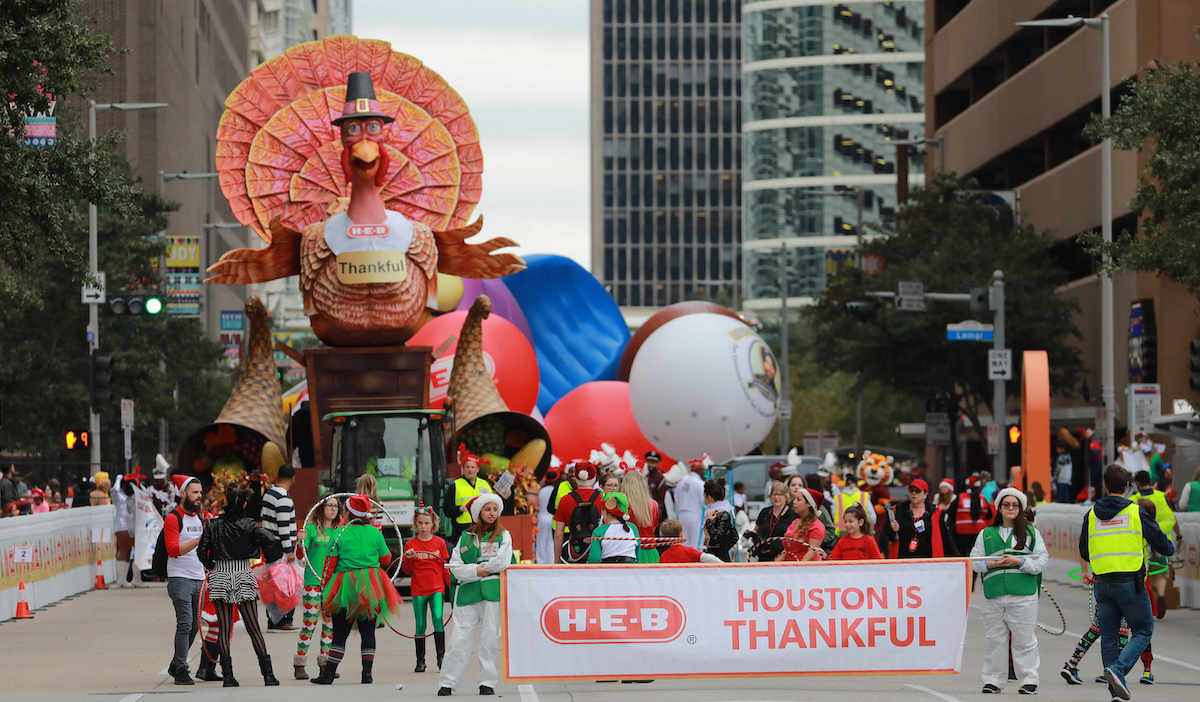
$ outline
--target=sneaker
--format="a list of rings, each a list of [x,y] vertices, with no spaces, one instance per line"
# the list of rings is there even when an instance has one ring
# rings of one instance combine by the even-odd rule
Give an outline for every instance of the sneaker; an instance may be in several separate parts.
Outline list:
[[[495,694],[493,688],[485,685],[479,685],[479,695],[490,696]]]
[[[173,676],[175,685],[194,685],[195,681],[190,676],[187,669],[180,670]]]
[[[440,696],[451,696],[452,692],[451,688],[445,687],[440,687],[435,695]]]
[[[1072,666],[1069,662],[1064,664],[1060,674],[1068,685],[1079,685],[1083,684],[1078,672],[1077,666]]]
[[[1104,669],[1104,675],[1107,681],[1115,695],[1123,700],[1129,700],[1130,696],[1128,688],[1123,678],[1114,672],[1110,666]]]
[[[1038,695],[1038,689],[1037,685],[1031,684],[1026,684],[1019,688],[1018,694],[1023,695]]]
[[[1094,680],[1095,683],[1106,684],[1108,683],[1108,681],[1103,672],[1097,676]]]
[[[1154,676],[1151,671],[1147,670],[1143,672],[1143,673],[1139,681],[1140,684],[1149,685],[1153,685],[1155,682]]]
[[[1001,694],[1001,688],[993,684],[985,684],[982,689],[982,694]]]

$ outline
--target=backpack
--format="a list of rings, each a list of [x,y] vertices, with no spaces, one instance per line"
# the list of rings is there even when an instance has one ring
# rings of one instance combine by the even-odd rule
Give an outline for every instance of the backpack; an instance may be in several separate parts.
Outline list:
[[[563,560],[569,562],[581,562],[587,558],[589,545],[586,540],[600,524],[600,511],[597,504],[601,495],[597,488],[585,502],[577,492],[573,490],[568,494],[577,502],[570,515],[568,525],[570,530],[569,541],[564,545]]]
[[[168,556],[165,544],[165,537],[166,521],[164,518],[164,524],[158,535],[152,557],[151,568],[146,572],[155,577],[165,579],[167,576],[167,566]],[[179,529],[182,530],[182,518],[177,511],[173,511],[167,515],[167,519],[174,517],[178,522]]]

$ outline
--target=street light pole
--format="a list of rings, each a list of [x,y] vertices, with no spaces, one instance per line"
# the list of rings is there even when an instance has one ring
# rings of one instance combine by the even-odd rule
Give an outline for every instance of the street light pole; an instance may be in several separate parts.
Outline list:
[[[995,379],[993,389],[993,422],[997,427],[998,438],[993,466],[993,475],[997,480],[1006,479],[1007,459],[1004,440],[1003,428],[1007,422],[1006,395],[1006,381],[1002,379]],[[1003,271],[995,270],[993,276],[989,302],[994,314],[993,325],[993,350],[1004,351],[1006,342],[1005,321],[1005,287]]]
[[[786,243],[780,245],[780,258],[778,270],[778,281],[781,303],[781,323],[780,327],[781,339],[780,347],[781,351],[781,359],[780,368],[783,380],[780,393],[780,427],[779,434],[780,454],[786,454],[790,449],[790,429],[791,413],[788,409],[790,380],[789,373],[789,359],[788,280],[787,276],[788,258]]]
[[[88,100],[88,111],[89,160],[94,160],[96,135],[96,113],[109,110],[128,111],[168,107],[167,103],[98,103],[93,100]],[[99,407],[90,406],[89,417],[89,471],[93,475],[100,470],[101,456],[101,433]],[[88,206],[89,222],[89,271],[94,279],[98,271],[98,213],[96,204],[90,201]],[[98,302],[89,302],[89,317],[87,333],[89,348],[89,367],[93,352],[99,349],[100,332],[98,318]]]

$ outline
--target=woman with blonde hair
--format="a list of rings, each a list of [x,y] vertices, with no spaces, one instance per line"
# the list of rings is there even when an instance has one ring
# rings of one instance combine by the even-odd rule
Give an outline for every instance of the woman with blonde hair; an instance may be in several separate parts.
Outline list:
[[[647,480],[645,476],[639,472],[630,471],[625,473],[621,483],[621,491],[627,496],[632,520],[637,527],[640,534],[647,535],[655,534],[661,517],[657,502],[651,497]]]
[[[372,523],[377,525],[383,522],[378,509],[374,504],[378,502],[377,489],[377,480],[374,474],[366,473],[358,477],[355,484],[355,494],[364,495],[370,499],[372,519]]]

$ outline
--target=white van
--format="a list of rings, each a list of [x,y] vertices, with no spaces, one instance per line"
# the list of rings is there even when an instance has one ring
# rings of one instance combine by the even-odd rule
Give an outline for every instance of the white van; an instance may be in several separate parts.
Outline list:
[[[714,479],[725,478],[727,488],[727,499],[733,503],[733,486],[740,481],[745,487],[747,516],[753,521],[760,510],[769,505],[769,467],[777,462],[787,462],[787,455],[749,455],[732,458],[724,464],[712,465],[711,474]],[[817,472],[822,467],[823,459],[815,456],[800,456],[800,462],[796,469],[797,474],[804,475]]]

